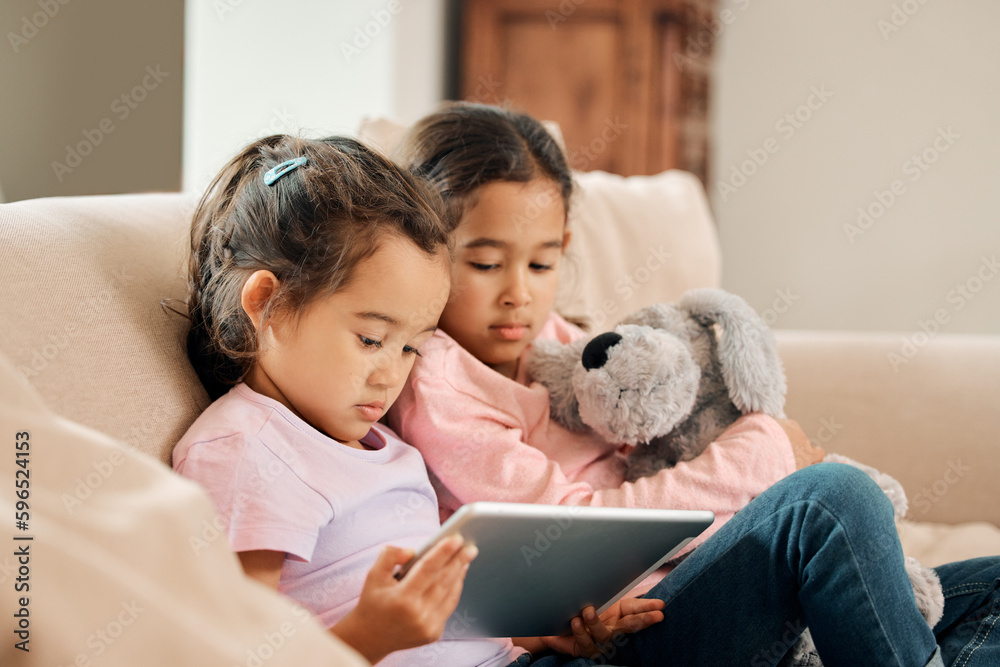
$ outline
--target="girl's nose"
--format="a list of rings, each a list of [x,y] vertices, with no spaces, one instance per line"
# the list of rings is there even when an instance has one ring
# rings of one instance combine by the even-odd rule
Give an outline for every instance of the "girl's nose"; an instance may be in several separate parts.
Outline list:
[[[531,299],[531,295],[528,285],[527,277],[523,271],[513,271],[501,297],[502,303],[507,306],[514,307],[522,307],[530,303]]]
[[[376,358],[374,367],[369,375],[368,383],[372,385],[384,387],[394,387],[400,384],[405,377],[407,372],[405,359],[399,358],[391,359],[391,355],[380,355]]]

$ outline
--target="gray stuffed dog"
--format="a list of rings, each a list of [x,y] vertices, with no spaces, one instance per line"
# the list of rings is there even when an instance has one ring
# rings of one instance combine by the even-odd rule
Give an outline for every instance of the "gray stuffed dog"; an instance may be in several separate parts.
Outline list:
[[[574,432],[592,429],[610,442],[636,445],[627,460],[626,480],[632,481],[696,457],[742,414],[759,411],[774,417],[784,417],[785,376],[772,331],[742,298],[722,290],[705,288],[686,292],[678,304],[654,304],[631,315],[613,330],[566,345],[551,340],[535,342],[528,368],[531,377],[549,389],[551,417]],[[940,618],[945,604],[937,574],[908,557],[906,566],[920,610],[932,628]],[[907,501],[901,485],[891,477],[848,458],[832,454],[823,459],[858,466],[876,481],[892,502],[897,519],[906,513]],[[783,663],[804,667],[820,663],[807,629]]]
[[[715,288],[688,291],[677,305],[656,303],[627,317],[615,330],[565,346],[555,341],[536,341],[529,368],[530,375],[550,390],[551,417],[574,431],[593,429],[609,441],[638,446],[628,459],[627,481],[656,473],[661,469],[696,457],[743,413],[760,412],[781,418],[786,390],[785,378],[772,332],[742,298]]]

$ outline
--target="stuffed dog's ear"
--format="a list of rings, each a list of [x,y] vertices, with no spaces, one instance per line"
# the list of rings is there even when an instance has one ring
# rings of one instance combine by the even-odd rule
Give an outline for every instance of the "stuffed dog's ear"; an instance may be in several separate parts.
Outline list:
[[[781,362],[773,334],[768,326],[742,298],[719,289],[704,288],[691,290],[684,294],[679,305],[702,326],[718,325],[718,354],[723,377],[734,405],[743,412],[759,411],[775,417],[782,417],[786,384]]]
[[[585,431],[590,429],[580,418],[578,401],[574,389],[572,380],[574,371],[580,363],[582,352],[589,339],[583,338],[568,344],[564,344],[556,340],[538,340],[533,342],[529,362],[528,373],[532,380],[540,383],[548,389],[550,397],[550,416],[567,429],[575,431]]]

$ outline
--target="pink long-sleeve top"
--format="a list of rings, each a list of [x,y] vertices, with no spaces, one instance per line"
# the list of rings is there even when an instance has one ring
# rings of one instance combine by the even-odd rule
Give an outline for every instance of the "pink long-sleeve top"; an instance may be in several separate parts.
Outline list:
[[[487,367],[440,329],[424,344],[406,385],[389,414],[390,427],[422,453],[438,497],[442,522],[462,505],[474,501],[489,501],[644,508],[705,509],[715,512],[716,522],[684,551],[702,542],[761,492],[796,469],[789,439],[776,420],[761,414],[743,415],[698,457],[634,482],[624,482],[625,448],[610,445],[595,434],[570,432],[549,418],[549,397],[545,387],[525,376],[525,358],[520,359],[518,379],[512,380]],[[553,312],[537,338],[573,341],[585,334]]]

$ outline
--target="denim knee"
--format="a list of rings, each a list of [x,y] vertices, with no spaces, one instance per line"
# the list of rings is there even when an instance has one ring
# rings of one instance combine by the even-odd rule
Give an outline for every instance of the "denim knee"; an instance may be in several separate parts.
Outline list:
[[[879,486],[862,470],[846,464],[829,462],[812,465],[800,471],[793,476],[801,476],[800,482],[809,488],[808,500],[819,504],[839,517],[845,520],[852,516],[862,516],[872,518],[881,518],[891,523],[895,520],[892,503]]]

